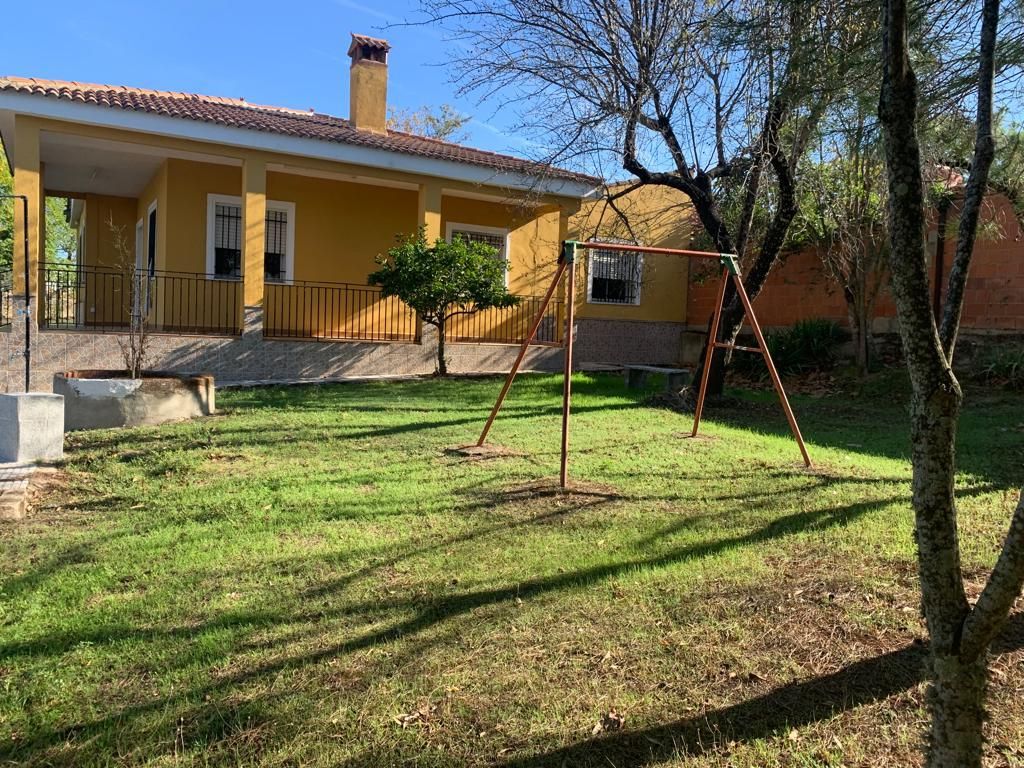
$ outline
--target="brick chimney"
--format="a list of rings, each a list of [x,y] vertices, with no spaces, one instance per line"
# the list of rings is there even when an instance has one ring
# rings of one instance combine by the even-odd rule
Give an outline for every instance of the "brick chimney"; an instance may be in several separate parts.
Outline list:
[[[388,70],[387,57],[390,47],[388,41],[352,33],[348,54],[351,58],[350,75],[350,106],[349,119],[355,129],[375,133],[386,133],[387,91]]]

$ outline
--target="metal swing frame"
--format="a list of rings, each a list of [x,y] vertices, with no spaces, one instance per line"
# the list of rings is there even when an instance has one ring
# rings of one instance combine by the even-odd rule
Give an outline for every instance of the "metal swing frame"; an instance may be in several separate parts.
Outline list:
[[[563,406],[562,410],[560,484],[563,489],[568,488],[568,471],[573,359],[577,253],[593,249],[716,260],[721,267],[721,278],[707,344],[691,436],[697,436],[703,412],[712,358],[716,349],[758,353],[762,355],[792,433],[806,466],[811,468],[811,461],[796,419],[769,351],[762,331],[744,286],[736,255],[679,249],[655,248],[631,245],[567,240],[563,242],[554,276],[481,433],[476,445],[483,446],[541,323],[550,302],[562,281],[566,278],[566,327],[563,339],[564,354],[563,373]],[[757,342],[756,348],[719,341],[718,335],[726,290],[730,280],[734,286]]]

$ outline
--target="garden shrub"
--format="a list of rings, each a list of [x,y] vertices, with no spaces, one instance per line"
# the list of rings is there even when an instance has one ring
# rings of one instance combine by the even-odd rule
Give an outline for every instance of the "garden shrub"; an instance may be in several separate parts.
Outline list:
[[[987,349],[978,357],[976,364],[976,378],[988,384],[1001,385],[1011,389],[1024,390],[1024,346],[1004,346]]]
[[[838,361],[838,346],[848,338],[846,332],[834,321],[822,319],[802,320],[788,328],[766,333],[766,343],[777,368],[782,375],[797,374],[832,369]],[[731,368],[742,375],[767,376],[767,370],[762,357],[755,353],[736,351],[733,356]]]

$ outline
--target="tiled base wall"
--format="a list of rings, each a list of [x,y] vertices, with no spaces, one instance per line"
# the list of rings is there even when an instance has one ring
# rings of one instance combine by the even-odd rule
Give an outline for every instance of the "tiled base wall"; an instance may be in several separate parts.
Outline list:
[[[218,381],[275,380],[381,375],[428,374],[435,372],[436,330],[425,324],[422,343],[332,342],[265,340],[262,335],[262,321],[260,309],[246,309],[245,332],[239,337],[151,335],[147,367],[152,369],[212,373]],[[32,391],[52,391],[53,373],[77,369],[124,369],[117,335],[84,332],[32,331]],[[519,348],[513,345],[447,344],[447,353],[450,372],[508,372]],[[9,331],[0,334],[4,365],[0,370],[0,392],[24,391],[24,323],[16,319]],[[530,350],[523,366],[528,370],[559,370],[563,361],[561,348],[535,347]]]
[[[685,324],[680,323],[613,320],[580,318],[578,322],[574,357],[581,363],[605,363],[614,364],[637,363],[675,365],[683,360]]]

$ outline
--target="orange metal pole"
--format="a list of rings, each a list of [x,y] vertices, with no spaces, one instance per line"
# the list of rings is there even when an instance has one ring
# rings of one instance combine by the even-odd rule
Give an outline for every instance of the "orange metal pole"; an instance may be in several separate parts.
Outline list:
[[[618,243],[592,242],[576,243],[579,249],[597,249],[605,251],[632,252],[639,252],[647,254],[684,256],[688,257],[720,260],[722,253],[679,249],[650,247]]]
[[[717,343],[717,338],[725,292],[730,274],[728,268],[723,268],[722,278],[716,301],[714,315],[709,333],[701,379],[695,411],[694,420],[691,437],[697,437],[704,404],[707,384]]]
[[[483,445],[496,417],[525,357],[529,347],[535,336],[549,304],[566,269],[566,263],[560,259],[556,272],[534,320],[527,336],[524,340],[510,372],[499,395],[477,442],[477,446]]]
[[[571,380],[573,364],[575,290],[575,282],[576,268],[575,255],[576,243],[568,243],[566,260],[568,264],[566,327],[563,384],[563,405],[561,447],[560,488],[566,489],[568,480],[568,460],[571,396]]]
[[[742,282],[738,275],[733,275],[733,280],[765,361],[794,437],[798,445],[806,466],[811,468],[811,462],[797,422],[788,400],[778,373],[775,367],[760,327]]]

